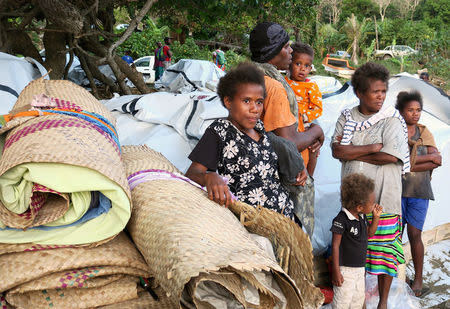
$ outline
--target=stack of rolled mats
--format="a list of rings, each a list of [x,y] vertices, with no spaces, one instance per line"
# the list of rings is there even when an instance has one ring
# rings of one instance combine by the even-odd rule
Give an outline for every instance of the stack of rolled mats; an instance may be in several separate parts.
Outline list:
[[[0,143],[2,150],[0,166],[0,284],[1,302],[19,308],[85,308],[122,303],[138,298],[140,277],[147,278],[149,274],[145,261],[129,238],[122,232],[131,215],[131,197],[121,157],[121,152],[113,117],[95,98],[82,88],[68,81],[52,81],[42,79],[31,82],[22,92],[9,115],[0,116]]]
[[[283,216],[271,211],[264,212],[242,203],[237,203],[230,209],[221,206],[208,199],[206,192],[202,188],[185,177],[165,157],[145,146],[124,146],[123,151],[123,159],[130,188],[132,192],[133,212],[127,227],[134,242],[148,264],[151,275],[164,291],[166,299],[176,308],[318,308],[323,300],[320,291],[313,286],[312,248],[307,237],[299,227]],[[260,213],[266,222],[258,227],[252,227],[252,223],[258,223]],[[256,235],[250,234],[244,225],[252,230]],[[281,233],[276,233],[276,229],[282,229]],[[281,258],[284,270],[279,264]],[[296,282],[287,274],[292,274]]]

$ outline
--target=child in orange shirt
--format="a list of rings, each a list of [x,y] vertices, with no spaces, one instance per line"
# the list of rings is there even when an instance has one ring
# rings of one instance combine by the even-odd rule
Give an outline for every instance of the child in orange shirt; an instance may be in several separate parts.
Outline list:
[[[290,72],[289,77],[284,78],[295,92],[298,104],[298,130],[302,132],[309,127],[310,123],[322,115],[322,96],[316,83],[308,79],[307,77],[311,70],[314,55],[314,51],[310,45],[302,43],[296,43],[290,46],[293,50],[292,55],[292,62],[290,66]],[[318,152],[310,153],[307,149],[302,152],[302,156],[307,167],[308,173],[312,176],[315,168]]]

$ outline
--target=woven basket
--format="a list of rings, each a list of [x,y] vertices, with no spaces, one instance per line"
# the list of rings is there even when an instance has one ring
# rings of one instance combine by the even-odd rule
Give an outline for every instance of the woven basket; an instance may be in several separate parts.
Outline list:
[[[131,197],[122,162],[120,147],[112,137],[91,122],[81,118],[59,114],[52,114],[35,117],[14,118],[2,130],[8,129],[0,163],[0,175],[14,167],[24,163],[58,163],[83,167],[93,170],[105,176],[120,186],[131,201]],[[68,101],[66,103],[69,109],[73,106],[84,111],[95,113],[107,119],[113,125],[115,120],[111,113],[88,92],[84,89],[69,81],[40,79],[32,82],[22,91],[12,111],[28,110],[34,95],[44,94],[48,96]],[[24,229],[52,222],[65,214],[69,207],[69,196],[65,194],[56,194],[52,192],[44,192],[46,201],[28,216],[11,212],[0,202],[0,220],[8,227]],[[29,209],[33,209],[31,199]]]
[[[132,216],[127,226],[133,240],[149,265],[150,271],[157,281],[166,292],[171,302],[180,304],[181,295],[187,283],[194,278],[217,282],[217,275],[223,276],[223,271],[233,274],[234,278],[243,278],[260,291],[260,299],[269,299],[274,303],[276,297],[259,282],[252,272],[267,271],[273,274],[288,301],[288,308],[303,308],[298,291],[294,283],[283,271],[250,237],[248,233],[231,212],[208,199],[204,191],[183,181],[163,180],[155,180],[138,184],[132,191],[133,209]],[[123,158],[128,175],[144,170],[155,169],[177,172],[176,168],[160,154],[145,146],[125,146],[123,150]],[[237,300],[242,300],[243,287],[241,281],[234,279],[220,285],[234,295]],[[194,295],[196,284],[188,292],[190,296]],[[210,308],[197,303],[197,308]]]
[[[130,299],[137,298],[137,286],[138,276],[149,277],[147,265],[138,251],[126,235],[122,233],[111,241],[96,247],[62,248],[48,249],[35,248],[35,251],[16,251],[10,248],[10,253],[0,254],[0,272],[2,276],[0,283],[0,292],[6,292],[6,300],[13,306],[24,308],[48,308],[50,300],[54,307],[67,308],[85,308],[116,303]],[[20,250],[24,249],[26,245],[18,245]]]

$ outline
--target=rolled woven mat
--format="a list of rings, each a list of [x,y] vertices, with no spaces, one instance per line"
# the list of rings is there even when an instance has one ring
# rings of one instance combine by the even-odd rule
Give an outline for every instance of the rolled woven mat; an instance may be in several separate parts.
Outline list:
[[[323,303],[324,297],[319,288],[314,286],[314,268],[313,261],[312,246],[308,236],[295,222],[280,214],[260,206],[255,208],[243,202],[236,201],[228,208],[239,217],[241,222],[249,232],[263,236],[270,240],[274,248],[276,257],[284,271],[296,282],[297,286],[302,292],[301,296],[304,303],[315,308],[320,307]]]
[[[177,304],[172,303],[165,293],[161,288],[157,288],[153,290],[157,297],[156,299],[147,291],[140,288],[138,291],[138,298],[110,305],[99,307],[102,309],[121,309],[125,308],[130,309],[174,309],[178,308]]]
[[[149,273],[145,261],[127,236],[122,233],[110,241],[97,247],[57,248],[52,249],[32,248],[24,249],[24,245],[18,245],[18,250],[14,251],[10,244],[9,253],[0,252],[0,273],[2,274],[0,282],[0,293],[4,292],[6,301],[14,307],[23,308],[88,308],[117,303],[138,298],[138,277],[148,277]]]
[[[307,308],[294,282],[262,248],[251,239],[250,235],[231,212],[208,199],[204,191],[184,181],[177,181],[177,170],[165,157],[145,146],[125,146],[123,150],[123,158],[132,192],[133,208],[132,216],[127,227],[135,244],[146,260],[152,275],[165,291],[171,302],[187,308],[213,308],[210,302],[206,301],[202,295],[208,291],[214,290],[228,295],[227,299],[247,308],[266,304],[264,308],[272,308],[277,305],[287,304],[285,308]],[[255,291],[257,300],[252,300],[247,296],[250,291]]]
[[[125,226],[131,214],[130,193],[121,157],[121,152],[116,131],[114,127],[115,121],[111,113],[86,90],[68,81],[38,79],[32,82],[22,91],[11,113],[0,117],[0,133],[6,137],[0,146],[4,149],[0,161],[0,243],[27,243],[61,245],[78,245],[99,242],[117,235]]]

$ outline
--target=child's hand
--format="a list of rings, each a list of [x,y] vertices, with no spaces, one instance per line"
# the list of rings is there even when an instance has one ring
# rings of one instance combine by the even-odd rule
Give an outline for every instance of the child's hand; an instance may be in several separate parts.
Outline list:
[[[372,212],[374,217],[375,217],[379,218],[382,213],[383,209],[383,207],[381,205],[377,204],[376,203]]]
[[[338,270],[333,270],[332,275],[332,284],[335,286],[342,286],[344,279],[340,271]]]
[[[205,179],[205,185],[207,189],[209,199],[210,199],[223,206],[228,207],[231,203],[232,200],[230,191],[228,186],[222,177],[215,172],[211,172],[206,174]]]
[[[302,171],[297,174],[296,179],[296,183],[295,183],[292,185],[299,186],[297,185],[303,186],[305,185],[307,178],[307,174],[306,169],[305,167]]]

